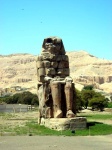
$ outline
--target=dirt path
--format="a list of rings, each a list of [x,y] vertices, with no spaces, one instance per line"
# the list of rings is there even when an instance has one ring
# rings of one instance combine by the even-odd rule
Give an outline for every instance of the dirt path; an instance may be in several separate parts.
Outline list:
[[[109,136],[76,136],[72,137],[58,136],[13,136],[7,137],[9,136],[4,136],[0,138],[0,148],[3,150],[111,150],[112,148],[112,135],[107,135]]]

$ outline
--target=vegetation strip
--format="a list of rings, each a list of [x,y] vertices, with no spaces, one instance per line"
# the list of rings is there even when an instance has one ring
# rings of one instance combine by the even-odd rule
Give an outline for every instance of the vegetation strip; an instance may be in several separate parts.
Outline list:
[[[112,120],[112,114],[103,114],[105,115],[97,114],[86,114],[87,120],[88,120],[87,125],[87,129],[82,130],[78,130],[74,131],[74,132],[70,130],[62,131],[58,131],[52,130],[40,125],[33,119],[26,119],[25,123],[24,120],[19,119],[18,121],[22,120],[20,121],[22,122],[17,122],[20,124],[16,124],[16,123],[13,125],[10,124],[14,121],[10,120],[8,120],[8,117],[10,117],[10,119],[16,117],[19,113],[14,116],[14,114],[0,113],[1,120],[0,127],[0,134],[1,136],[8,135],[25,135],[29,136],[42,135],[49,135],[66,136],[80,136],[97,135],[105,135],[112,134],[112,125],[109,125],[101,123],[98,120],[100,119],[105,120],[105,118],[108,118],[108,120]],[[84,114],[79,114],[79,116],[84,116]],[[93,121],[89,121],[90,119],[91,117]],[[9,121],[8,122],[6,125],[5,121]],[[33,115],[33,112],[30,113]]]

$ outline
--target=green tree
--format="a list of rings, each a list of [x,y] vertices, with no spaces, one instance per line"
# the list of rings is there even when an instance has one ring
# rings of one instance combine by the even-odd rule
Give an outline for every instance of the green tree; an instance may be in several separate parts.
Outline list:
[[[93,90],[93,85],[86,85],[88,86],[84,86],[83,90]]]
[[[95,94],[95,91],[91,90],[82,90],[81,93],[82,100],[84,101],[84,105],[86,109],[87,109],[89,101],[89,100],[93,98]]]
[[[4,102],[8,104],[12,104],[13,102],[13,96],[5,96],[4,98]]]
[[[105,97],[101,95],[97,97],[93,97],[89,102],[89,106],[93,107],[92,108],[92,110],[97,109],[101,111],[103,111],[106,106],[108,105],[108,102],[106,98],[105,100]]]
[[[18,100],[18,103],[31,105],[32,97],[33,99],[33,94],[31,92],[27,91],[22,93],[21,94]]]
[[[33,94],[33,96],[31,104],[34,105],[39,105],[39,100],[37,94]]]
[[[82,108],[84,105],[84,101],[82,100],[81,93],[80,91],[76,89],[75,91],[76,95],[75,93],[76,105],[76,111],[79,112],[77,111],[82,110]]]
[[[13,95],[13,104],[17,104],[19,99],[21,95],[21,93],[17,93]]]
[[[34,105],[39,105],[39,103],[37,95],[32,93],[28,91],[21,93],[17,93],[12,96],[6,95],[8,96],[0,97],[0,103],[15,104],[19,103],[23,104]]]
[[[110,97],[111,103],[112,101],[112,94]]]
[[[0,97],[0,104],[3,103],[5,103],[5,98],[4,97]]]
[[[37,95],[35,94],[30,93],[32,92],[27,91],[22,93],[21,94],[18,100],[18,103],[31,105],[35,105],[33,104],[38,105],[39,104]]]

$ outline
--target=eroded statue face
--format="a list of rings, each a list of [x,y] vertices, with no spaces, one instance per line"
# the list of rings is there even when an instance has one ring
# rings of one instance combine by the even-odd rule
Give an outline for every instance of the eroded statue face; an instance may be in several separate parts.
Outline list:
[[[47,38],[46,40],[45,38],[44,44],[44,48],[49,52],[53,54],[58,54],[61,48],[62,44],[62,42],[61,41],[54,38],[55,39],[51,38]]]
[[[45,38],[43,42],[42,49],[42,53],[48,53],[58,55],[65,55],[65,51],[63,43],[61,38],[60,38],[56,36],[50,36],[52,37]]]

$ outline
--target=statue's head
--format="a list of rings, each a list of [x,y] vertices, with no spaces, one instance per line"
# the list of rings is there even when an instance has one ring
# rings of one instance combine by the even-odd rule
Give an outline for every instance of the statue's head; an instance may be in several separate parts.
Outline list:
[[[48,52],[52,54],[60,55],[64,55],[65,54],[65,50],[63,44],[62,39],[61,39],[57,37],[47,37],[49,38],[45,38],[43,42],[42,48],[42,52]]]

